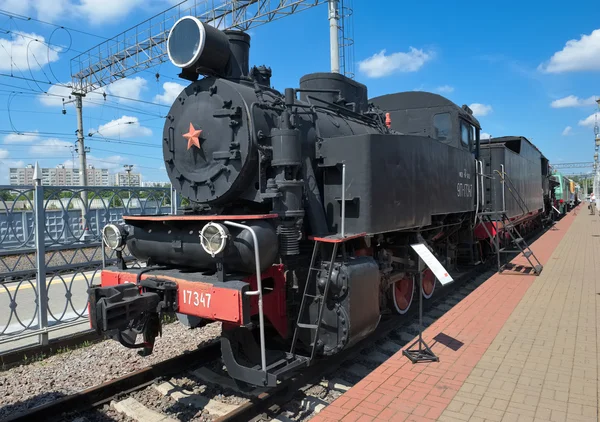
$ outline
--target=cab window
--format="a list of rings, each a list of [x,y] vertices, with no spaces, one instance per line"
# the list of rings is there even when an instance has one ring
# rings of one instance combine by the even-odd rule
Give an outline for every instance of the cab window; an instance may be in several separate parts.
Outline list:
[[[462,146],[466,149],[470,150],[470,146],[472,142],[473,136],[472,129],[471,131],[471,126],[462,121],[461,122],[460,124],[461,128],[461,134],[460,138]]]
[[[434,135],[435,139],[443,142],[447,142],[451,139],[451,135],[452,125],[450,113],[442,113],[434,115],[433,119],[434,131]]]

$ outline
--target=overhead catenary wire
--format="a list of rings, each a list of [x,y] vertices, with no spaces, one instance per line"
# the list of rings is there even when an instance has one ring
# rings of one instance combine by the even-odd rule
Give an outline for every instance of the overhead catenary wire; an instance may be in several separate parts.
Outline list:
[[[34,110],[12,110],[12,102],[16,96],[46,96],[64,99],[72,96],[54,93],[44,88],[40,85],[46,85],[72,89],[70,83],[61,83],[51,68],[52,57],[50,51],[63,54],[69,51],[77,52],[72,46],[72,35],[68,32],[72,31],[92,36],[97,35],[18,14],[0,9],[0,14],[8,17],[10,22],[12,18],[27,21],[34,21],[53,26],[55,28],[49,38],[31,36],[27,33],[10,29],[0,28],[3,33],[31,40],[27,45],[27,60],[29,68],[29,77],[13,62],[11,53],[6,53],[10,55],[13,67],[18,73],[0,73],[2,77],[24,81],[28,86],[0,83],[0,86],[14,89],[14,91],[0,90],[2,96],[8,96],[7,110],[11,126],[11,130],[0,130],[0,134],[9,134],[26,137],[52,138],[59,137],[74,138],[77,134],[73,133],[34,131],[26,131],[18,130],[14,125],[10,116],[10,112],[40,114],[55,114],[57,113]],[[134,103],[160,107],[171,107],[166,104],[99,91],[90,92],[84,102],[96,105],[101,105],[116,110],[148,116],[142,119],[136,117],[136,121],[115,123],[108,126],[110,128],[124,124],[140,124],[148,121],[166,118],[164,114],[138,108],[126,103]],[[163,148],[159,145],[101,136],[97,131],[95,140],[86,135],[87,141],[96,142],[115,143],[153,148]],[[28,48],[33,42],[43,44],[48,50],[48,56],[46,61],[42,61]],[[67,44],[53,43],[52,38],[57,30],[66,30],[69,38]],[[135,156],[162,161],[162,158],[146,156],[99,148],[94,147],[94,150]],[[33,75],[30,59],[34,60],[45,79],[44,81]],[[175,81],[179,79],[148,70],[142,72],[154,75],[158,83],[161,77]],[[21,145],[7,144],[12,148],[30,148],[34,145]],[[102,95],[104,101],[89,100],[96,95]],[[11,157],[9,159],[36,159],[32,156],[23,158]],[[72,145],[52,145],[60,147],[72,148]],[[110,122],[116,120],[101,119],[95,118],[100,121]],[[159,168],[139,166],[137,167],[157,170]],[[40,159],[59,159],[55,157],[40,157]],[[39,90],[34,89],[29,83],[36,84]],[[111,162],[95,158],[91,161]],[[49,68],[50,76],[44,69],[45,65]],[[52,76],[57,82],[52,82]],[[60,113],[65,114],[61,109]]]
[[[119,139],[103,136],[99,134],[99,137],[95,138],[89,136],[85,137],[88,141],[97,142],[117,143],[155,148],[162,148],[162,146],[160,145],[137,141],[124,139]],[[77,136],[73,133],[47,132],[18,132],[4,129],[0,129],[0,134],[4,135],[29,136],[43,138],[54,138],[60,136],[69,137],[73,137]]]
[[[44,24],[74,32],[81,33],[81,34],[99,38],[107,40],[108,38],[95,34],[81,30],[73,28],[68,27],[50,22],[42,20],[28,16],[22,15],[9,11],[0,8],[0,15],[4,15],[13,18],[19,19],[25,21],[33,21]]]

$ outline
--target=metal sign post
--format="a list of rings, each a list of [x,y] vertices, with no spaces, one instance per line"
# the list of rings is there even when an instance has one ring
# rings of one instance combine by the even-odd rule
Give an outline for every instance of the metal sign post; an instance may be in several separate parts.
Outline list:
[[[418,269],[419,287],[418,293],[419,297],[419,331],[418,338],[403,351],[403,354],[414,363],[421,362],[439,362],[439,358],[434,353],[422,338],[423,326],[422,316],[423,308],[423,293],[422,295],[423,283],[422,285],[424,264],[423,260],[419,257]]]
[[[419,333],[418,338],[403,351],[403,355],[407,356],[413,363],[422,362],[439,362],[439,358],[434,354],[430,348],[422,338],[423,326],[422,316],[423,308],[423,270],[427,267],[431,270],[443,286],[452,282],[453,279],[442,265],[424,243],[410,245],[418,255],[419,299]]]

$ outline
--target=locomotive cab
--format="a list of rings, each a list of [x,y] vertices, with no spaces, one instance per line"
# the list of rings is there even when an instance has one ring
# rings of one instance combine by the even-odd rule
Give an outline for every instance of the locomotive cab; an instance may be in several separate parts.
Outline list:
[[[371,100],[375,105],[388,113],[391,119],[391,128],[403,134],[420,135],[427,136],[454,147],[470,151],[478,157],[480,133],[481,128],[478,120],[474,117],[471,109],[465,105],[459,107],[448,99],[433,93],[418,91],[412,91],[381,96]]]

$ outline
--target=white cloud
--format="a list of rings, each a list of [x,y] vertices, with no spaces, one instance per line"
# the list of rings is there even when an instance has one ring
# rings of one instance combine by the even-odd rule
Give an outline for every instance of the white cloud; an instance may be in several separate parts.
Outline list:
[[[474,103],[469,106],[475,116],[485,116],[492,112],[493,110],[492,106],[478,103]]]
[[[581,126],[590,127],[594,127],[598,118],[600,118],[600,113],[595,113],[591,115],[584,119],[579,121],[578,124]]]
[[[177,97],[185,87],[184,85],[174,82],[166,82],[162,85],[164,90],[163,94],[156,95],[154,98],[154,102],[161,104],[171,105],[175,101]]]
[[[567,128],[566,126],[562,133],[563,136],[567,136],[571,133],[572,129],[572,127],[571,126],[567,126]]]
[[[4,159],[8,157],[9,155],[9,151],[4,149],[0,149],[0,159]]]
[[[113,120],[103,125],[101,125],[96,129],[91,129],[90,131],[93,135],[97,132],[100,136],[115,138],[126,138],[143,137],[152,135],[152,131],[148,128],[141,126],[137,117],[127,116],[122,116],[121,118]]]
[[[96,0],[79,0],[75,6],[75,13],[84,16],[91,24],[96,25],[105,23],[120,19],[126,16],[139,6],[147,3],[143,0],[104,0],[100,1]]]
[[[2,171],[0,171],[0,185],[7,185],[9,182],[9,173],[8,169],[13,168],[24,167],[26,162],[19,160],[20,161],[15,160],[1,159],[0,162],[2,165]]]
[[[143,91],[147,85],[147,81],[141,77],[134,78],[126,78],[115,81],[111,84],[87,93],[83,100],[84,107],[91,107],[99,105],[104,99],[102,93],[123,97],[115,99],[122,103],[132,103],[124,98],[128,98],[135,100],[139,100]],[[50,86],[46,94],[40,94],[39,98],[43,105],[50,106],[62,106],[63,99],[65,102],[75,98],[71,96],[72,89],[69,82]],[[69,105],[74,105],[74,103],[69,103]]]
[[[36,131],[33,132],[13,133],[6,135],[3,139],[5,144],[20,143],[27,143],[36,141],[40,139]]]
[[[489,134],[485,132],[481,132],[480,134],[480,138],[481,140],[486,139],[490,139],[492,136]]]
[[[92,165],[98,168],[117,169],[117,168],[122,169],[123,165],[126,160],[124,157],[117,155],[105,157],[97,157],[92,155],[88,155],[87,162]]]
[[[119,20],[130,14],[134,10],[145,4],[144,0],[34,0],[0,0],[0,9],[8,10],[14,13],[25,15],[35,15],[41,19],[48,20],[72,18],[84,19],[88,22],[94,25],[98,25]],[[174,4],[174,0],[163,0],[164,6],[167,7]]]
[[[72,88],[67,87],[68,83],[57,85],[51,85],[48,89],[46,94],[40,94],[39,99],[42,104],[48,106],[62,106],[63,100],[67,101],[71,99]]]
[[[69,0],[0,0],[0,9],[9,11],[16,14],[26,15],[35,14],[40,18],[47,20],[53,20],[64,15],[68,11],[67,6],[69,6]]]
[[[28,1],[20,0],[2,0],[0,3],[0,8],[4,10],[8,10],[16,14],[26,14],[29,10],[30,5]]]
[[[555,100],[550,104],[552,108],[559,108],[574,107],[587,106],[596,104],[596,96],[592,96],[586,99],[577,97],[578,96],[570,95],[560,99]]]
[[[25,72],[29,70],[35,71],[51,62],[56,62],[59,58],[57,48],[50,49],[44,44],[45,38],[34,33],[28,33],[16,31],[10,34],[10,38],[0,38],[0,70],[20,72]]]
[[[555,53],[547,62],[540,64],[539,70],[549,73],[558,73],[574,71],[579,71],[600,70],[600,29],[596,29],[589,35],[582,35],[579,40],[573,39],[566,42],[565,46],[562,50]]]
[[[126,160],[124,157],[118,155],[105,157],[98,157],[92,154],[87,154],[86,157],[88,165],[92,165],[97,168],[103,168],[112,170],[115,169],[121,169]],[[76,157],[75,163],[70,159],[63,162],[63,165],[68,168],[79,168],[79,162]]]
[[[105,91],[109,94],[132,99],[136,100],[140,99],[142,90],[146,89],[147,81],[141,77],[137,77],[133,78],[126,78],[118,80],[109,85],[105,87]],[[122,98],[121,98],[117,99],[121,102],[128,102]]]
[[[64,155],[70,153],[69,147],[73,146],[73,143],[68,142],[58,139],[54,138],[50,138],[39,142],[31,146],[29,152],[33,154],[40,154],[44,156],[53,155]]]
[[[454,87],[448,85],[444,85],[436,88],[435,91],[439,93],[451,93],[454,91]]]
[[[414,72],[419,70],[425,63],[433,58],[434,54],[431,52],[426,52],[421,49],[416,49],[410,46],[408,52],[398,52],[387,55],[385,49],[364,60],[359,63],[359,70],[371,78],[377,78],[387,76],[397,72]]]

